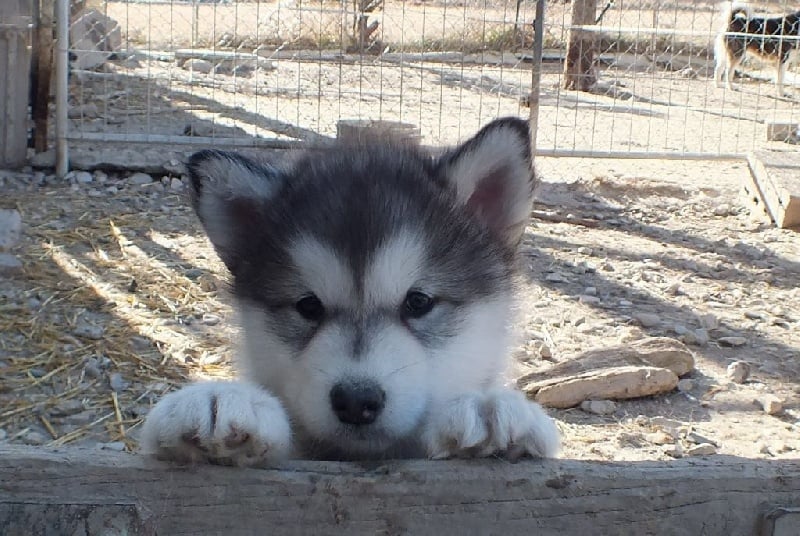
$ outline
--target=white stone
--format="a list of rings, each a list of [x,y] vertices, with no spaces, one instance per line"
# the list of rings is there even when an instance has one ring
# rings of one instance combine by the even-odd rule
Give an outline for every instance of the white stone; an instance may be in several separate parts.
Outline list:
[[[706,456],[713,455],[717,453],[717,448],[713,445],[709,443],[701,443],[703,444],[696,445],[686,450],[686,454],[689,456]]]
[[[736,361],[727,366],[727,375],[728,379],[735,383],[740,384],[744,383],[749,378],[751,371],[751,367],[748,362],[740,361]]]
[[[15,209],[0,209],[0,251],[4,251],[10,249],[18,244],[21,236],[22,228],[22,219],[19,211]]]
[[[214,66],[211,62],[198,58],[193,58],[185,61],[182,66],[186,70],[188,70],[193,72],[207,74],[211,72]]]
[[[128,179],[128,181],[134,184],[139,185],[144,185],[152,183],[154,179],[150,175],[145,173],[138,172],[131,175]]]
[[[617,405],[614,401],[608,400],[585,400],[580,405],[581,410],[590,413],[598,415],[608,415],[613,413],[617,410]]]
[[[4,253],[0,253],[0,275],[7,277],[21,274],[23,271],[23,266],[21,261],[13,255]]]
[[[653,313],[641,312],[637,312],[633,314],[633,318],[639,322],[643,327],[648,328],[659,326],[661,323],[661,319],[659,315]]]

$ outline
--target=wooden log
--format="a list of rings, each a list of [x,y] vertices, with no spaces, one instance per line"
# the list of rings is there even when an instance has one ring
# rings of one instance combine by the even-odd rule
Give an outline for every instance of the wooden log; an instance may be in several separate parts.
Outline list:
[[[421,133],[418,127],[412,124],[397,121],[379,120],[349,120],[345,119],[337,121],[337,139],[342,142],[351,143],[383,139],[415,145],[419,145],[421,141]]]
[[[499,460],[463,461],[392,461],[369,463],[293,462],[282,470],[248,470],[206,466],[183,468],[135,455],[95,450],[63,449],[58,451],[1,445],[0,450],[0,534],[104,534],[113,533],[178,535],[321,534],[464,534],[590,534],[645,535],[695,534],[732,536],[760,534],[763,528],[781,526],[780,512],[793,512],[800,504],[800,460],[763,461],[726,457],[658,462],[524,461],[514,464]],[[106,523],[125,529],[107,532],[88,530]],[[89,514],[95,517],[80,525],[82,532],[69,530]]]

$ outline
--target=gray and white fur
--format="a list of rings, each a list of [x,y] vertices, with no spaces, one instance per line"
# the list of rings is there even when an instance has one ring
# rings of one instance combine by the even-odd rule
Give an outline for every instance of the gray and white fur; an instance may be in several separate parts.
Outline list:
[[[263,163],[223,151],[201,151],[189,160],[193,204],[205,231],[232,276],[232,289],[243,330],[238,381],[196,383],[165,396],[150,412],[142,433],[142,449],[164,459],[243,465],[274,465],[289,457],[321,459],[376,459],[416,457],[555,456],[559,446],[558,428],[539,406],[504,384],[512,333],[512,298],[517,248],[529,216],[534,185],[527,123],[508,117],[494,121],[462,145],[436,158],[406,144],[382,140],[309,151],[284,163]]]

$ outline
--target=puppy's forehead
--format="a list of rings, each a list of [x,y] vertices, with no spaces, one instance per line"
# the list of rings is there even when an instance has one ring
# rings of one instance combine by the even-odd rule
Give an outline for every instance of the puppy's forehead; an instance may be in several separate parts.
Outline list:
[[[350,302],[355,291],[353,272],[347,259],[333,248],[313,236],[305,236],[301,235],[294,239],[289,246],[289,254],[303,286],[308,287],[308,291],[315,293],[323,303],[341,306]]]
[[[391,306],[400,302],[406,294],[423,276],[425,246],[421,233],[410,229],[402,229],[380,240],[374,249],[355,252],[351,250],[348,255],[337,250],[331,245],[311,236],[298,237],[290,244],[289,253],[295,268],[303,284],[326,304],[344,307],[354,307],[356,299],[369,308]]]
[[[424,273],[425,247],[421,232],[406,228],[387,237],[372,254],[365,267],[363,289],[365,302],[371,306],[382,306],[399,303],[410,289],[418,284]]]

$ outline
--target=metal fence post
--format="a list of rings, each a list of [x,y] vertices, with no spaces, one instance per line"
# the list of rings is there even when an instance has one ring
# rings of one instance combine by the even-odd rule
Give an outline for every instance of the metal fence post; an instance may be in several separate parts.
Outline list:
[[[70,24],[69,13],[69,0],[56,0],[56,59],[55,63],[56,71],[55,106],[56,114],[56,176],[62,178],[69,172],[68,156],[68,115],[69,97],[68,93],[69,45],[69,28]]]
[[[537,138],[539,115],[539,106],[542,66],[544,31],[544,16],[545,0],[536,0],[535,20],[533,21],[534,33],[532,56],[532,77],[531,90],[529,98],[530,111],[529,124],[531,139],[531,152],[535,157],[537,146]]]

